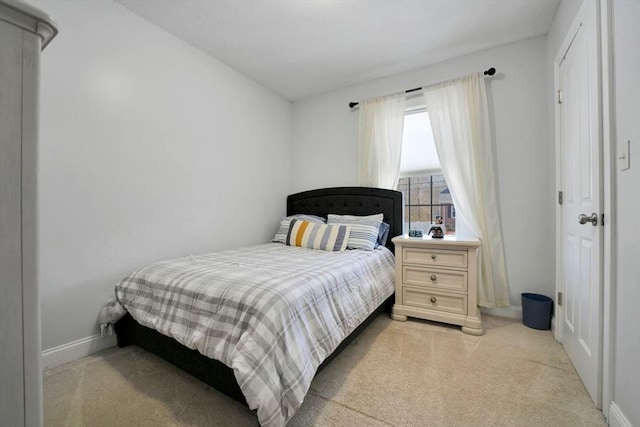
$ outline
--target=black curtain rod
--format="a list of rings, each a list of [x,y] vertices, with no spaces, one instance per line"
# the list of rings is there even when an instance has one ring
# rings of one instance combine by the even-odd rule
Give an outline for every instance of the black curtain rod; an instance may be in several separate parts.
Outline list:
[[[496,69],[492,67],[485,71],[484,70],[484,75],[487,76],[492,76],[496,73]],[[422,86],[417,88],[409,89],[404,92],[406,93],[410,93],[416,91],[422,90]],[[359,102],[351,102],[348,104],[349,108],[353,108],[358,105],[359,105]]]

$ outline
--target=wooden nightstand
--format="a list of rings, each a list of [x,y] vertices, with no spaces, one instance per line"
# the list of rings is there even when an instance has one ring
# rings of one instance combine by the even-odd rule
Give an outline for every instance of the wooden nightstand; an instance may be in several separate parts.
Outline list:
[[[480,240],[459,240],[450,236],[443,239],[421,238],[410,238],[403,235],[391,239],[395,243],[396,267],[395,302],[391,316],[393,320],[406,321],[408,316],[463,326],[461,331],[474,335],[482,335],[483,331],[480,311],[477,305],[477,271]]]

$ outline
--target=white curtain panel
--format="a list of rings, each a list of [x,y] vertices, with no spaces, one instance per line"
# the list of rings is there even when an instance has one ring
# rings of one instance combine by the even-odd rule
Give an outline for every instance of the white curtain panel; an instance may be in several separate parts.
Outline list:
[[[359,182],[362,186],[392,189],[396,189],[399,177],[405,109],[405,94],[374,98],[359,103]]]
[[[484,77],[479,73],[422,89],[432,128],[436,147],[444,176],[449,187],[456,210],[463,218],[470,231],[481,240],[481,258],[479,276],[478,305],[489,308],[510,306],[510,302],[501,229],[499,221],[494,173],[493,154],[489,123]]]

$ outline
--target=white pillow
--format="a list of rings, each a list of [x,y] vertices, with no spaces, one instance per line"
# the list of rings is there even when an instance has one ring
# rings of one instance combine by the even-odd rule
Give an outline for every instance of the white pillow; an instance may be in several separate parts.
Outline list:
[[[379,233],[380,225],[383,219],[383,213],[365,216],[345,215],[328,214],[327,224],[334,225],[350,225],[351,229],[347,246],[350,249],[373,250],[376,246]]]

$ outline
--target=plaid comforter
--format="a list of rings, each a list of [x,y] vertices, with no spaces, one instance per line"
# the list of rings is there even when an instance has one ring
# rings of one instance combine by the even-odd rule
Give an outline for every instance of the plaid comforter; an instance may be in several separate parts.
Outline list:
[[[319,365],[339,344],[351,332],[394,291],[394,260],[390,251],[382,247],[372,251],[351,250],[343,252],[328,252],[270,243],[252,247],[158,262],[135,272],[116,286],[116,300],[142,325],[153,328],[186,346],[231,367],[251,409],[256,409],[259,422],[264,426],[283,426],[301,405]]]

